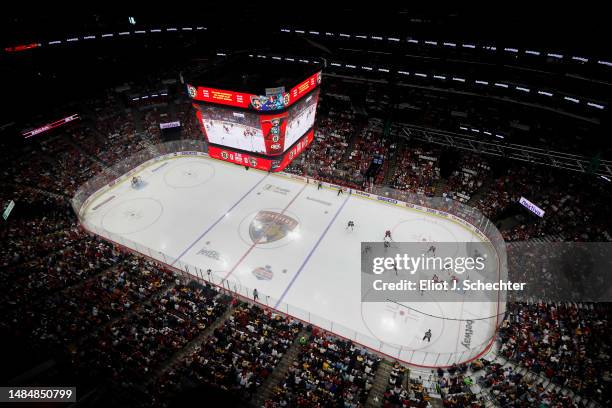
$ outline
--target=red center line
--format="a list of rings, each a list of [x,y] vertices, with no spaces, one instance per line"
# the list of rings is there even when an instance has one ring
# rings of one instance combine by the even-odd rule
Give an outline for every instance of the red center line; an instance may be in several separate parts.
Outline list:
[[[249,248],[238,261],[230,270],[223,279],[222,282],[226,281],[227,279],[244,260],[257,245],[264,236],[265,238],[267,231],[274,225],[272,221],[260,236]],[[296,194],[280,213],[273,217],[273,221],[282,216],[295,200],[304,190],[308,184],[304,184],[300,191]]]

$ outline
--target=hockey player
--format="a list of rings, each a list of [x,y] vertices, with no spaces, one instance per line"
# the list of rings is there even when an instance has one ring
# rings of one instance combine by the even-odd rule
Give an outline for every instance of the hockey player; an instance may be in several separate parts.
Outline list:
[[[432,337],[431,329],[428,329],[425,333],[424,338],[423,336],[423,341],[427,340],[429,343],[431,340],[431,335]]]
[[[323,189],[322,188],[323,186],[321,181],[319,181],[317,185],[317,190]]]
[[[134,176],[131,181],[131,184],[133,188],[135,188],[139,187],[142,183],[140,177],[136,176]]]
[[[392,239],[391,235],[391,231],[389,230],[388,229],[385,233],[385,234],[384,238],[387,239],[387,237],[390,241]]]
[[[339,188],[338,191],[337,196],[339,196],[344,193],[343,188]]]
[[[349,219],[346,229],[350,228],[352,232],[354,229],[354,222],[350,220]]]
[[[427,251],[427,254],[431,253],[431,254],[435,256],[436,247],[432,245],[431,245]]]

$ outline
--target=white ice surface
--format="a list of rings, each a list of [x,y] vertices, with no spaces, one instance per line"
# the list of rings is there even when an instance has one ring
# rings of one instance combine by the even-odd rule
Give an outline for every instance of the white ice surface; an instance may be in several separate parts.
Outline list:
[[[187,264],[203,270],[212,268],[217,284],[225,278],[225,285],[251,297],[253,288],[257,288],[261,302],[405,361],[427,365],[443,365],[475,356],[489,341],[495,330],[493,319],[473,320],[470,349],[463,345],[467,319],[493,316],[497,310],[494,304],[470,302],[453,303],[419,302],[404,307],[391,303],[362,303],[360,283],[361,241],[383,241],[384,231],[391,229],[394,241],[468,242],[477,240],[476,236],[462,225],[440,217],[347,194],[338,196],[336,191],[285,177],[252,170],[203,157],[178,157],[154,164],[139,173],[145,183],[133,189],[128,181],[119,184],[94,199],[83,212],[84,225],[92,231],[180,268]],[[297,221],[299,226],[280,240],[256,243],[248,232],[258,212],[264,210],[272,211]],[[427,328],[433,332],[431,343],[421,340]],[[348,220],[356,222],[354,231],[346,230]],[[446,317],[447,319],[431,317],[426,314]]]

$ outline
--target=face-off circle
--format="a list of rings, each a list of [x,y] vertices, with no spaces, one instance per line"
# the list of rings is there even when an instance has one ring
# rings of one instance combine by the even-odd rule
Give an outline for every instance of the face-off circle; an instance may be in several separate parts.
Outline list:
[[[388,301],[384,302],[361,302],[361,318],[370,335],[382,342],[397,349],[401,348],[415,350],[432,346],[443,333],[445,328],[444,319],[432,317],[395,302]],[[424,302],[418,305],[430,311],[432,315],[443,316],[443,310],[436,301]],[[430,342],[422,342],[423,335],[428,328],[432,330],[433,336]]]
[[[402,220],[391,229],[393,240],[397,242],[418,242],[422,243],[422,253],[426,253],[431,245],[435,245],[435,242],[455,243],[461,241],[449,229],[433,220],[419,219]],[[457,256],[459,249],[459,245],[456,245],[453,253],[438,253],[439,256]]]
[[[112,233],[119,234],[128,234],[142,231],[156,223],[163,213],[163,206],[159,201],[151,198],[136,198],[122,202],[108,210],[102,218],[102,224],[103,228]]]
[[[190,161],[190,162],[179,164],[174,166],[165,172],[164,177],[164,181],[168,186],[176,188],[192,188],[203,184],[210,180],[215,174],[214,168],[210,164],[202,162]]]

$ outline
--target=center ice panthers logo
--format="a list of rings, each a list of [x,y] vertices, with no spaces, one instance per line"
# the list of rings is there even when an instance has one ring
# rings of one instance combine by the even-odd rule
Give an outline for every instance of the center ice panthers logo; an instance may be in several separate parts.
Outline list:
[[[271,211],[262,210],[258,212],[254,219],[251,222],[249,226],[249,236],[254,243],[271,243],[282,239],[295,229],[299,225],[298,221],[286,215]]]

